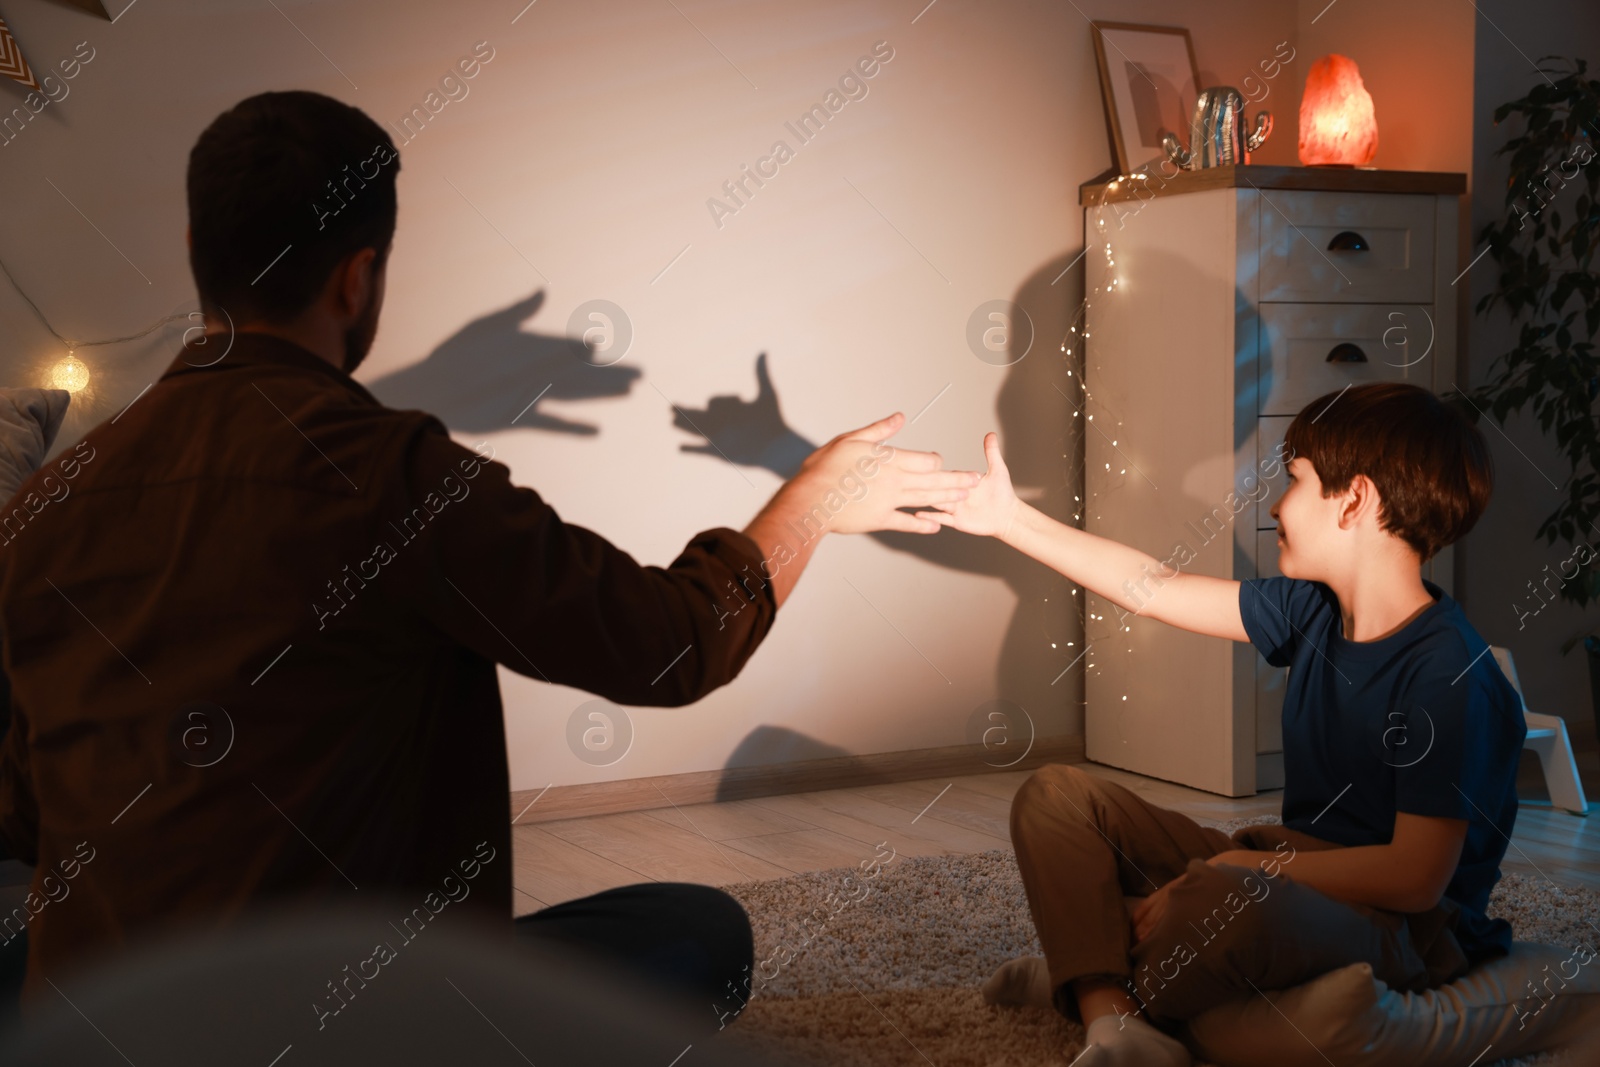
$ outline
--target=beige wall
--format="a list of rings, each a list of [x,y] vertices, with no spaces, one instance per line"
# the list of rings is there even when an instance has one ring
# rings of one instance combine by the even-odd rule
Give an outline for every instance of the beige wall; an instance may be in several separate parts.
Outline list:
[[[306,87],[334,94],[385,121],[397,118],[481,39],[497,56],[403,153],[400,226],[379,342],[359,377],[371,384],[416,364],[466,324],[543,289],[545,302],[521,329],[560,336],[580,302],[604,297],[626,308],[637,337],[625,363],[643,374],[617,397],[540,404],[541,412],[593,424],[597,434],[463,428],[463,441],[488,437],[519,480],[646,562],[666,564],[697,529],[745,523],[779,481],[773,473],[681,451],[671,404],[698,409],[716,394],[754,395],[753,360],[766,351],[786,423],[815,442],[899,408],[909,415],[936,401],[898,441],[941,451],[951,466],[981,466],[981,434],[999,428],[1018,479],[1066,516],[1080,472],[1081,445],[1050,383],[1066,381],[1055,347],[1082,292],[1078,267],[1051,284],[1082,250],[1077,185],[1107,169],[1110,157],[1087,17],[1190,26],[1205,84],[1239,84],[1286,39],[1298,50],[1266,101],[1279,123],[1259,162],[1294,163],[1295,115],[1308,62],[1334,49],[1356,57],[1378,104],[1381,166],[1463,170],[1484,123],[1483,77],[1474,103],[1471,6],[1339,0],[1333,7],[1254,0],[982,4],[942,0],[919,13],[901,3],[680,3],[684,15],[653,0],[531,7],[514,26],[501,0],[462,0],[443,24],[423,4],[281,3],[299,31],[269,5],[235,0],[137,5],[113,26],[61,4],[9,13],[26,50],[46,67],[86,38],[99,50],[68,97],[0,152],[0,252],[64,334],[89,337],[123,334],[193,300],[182,241],[185,154],[204,123],[240,97],[269,88]],[[1080,671],[1048,684],[1082,647],[1076,600],[1048,571],[945,532],[926,544],[838,538],[827,543],[743,678],[691,709],[632,712],[638,736],[626,759],[603,769],[576,761],[564,743],[565,719],[587,696],[503,675],[515,787],[711,769],[737,762],[939,746],[963,741],[974,709],[1000,696],[1026,705],[1043,735],[1082,732]],[[880,39],[896,54],[858,99],[719,230],[704,203]],[[127,403],[164,367],[169,340],[95,352],[96,392],[74,412],[62,445]],[[1033,352],[1010,369],[979,362],[964,339],[972,309],[995,298],[1020,301],[1039,327]],[[30,385],[59,352],[15,294],[0,287],[0,380]],[[491,428],[537,391],[504,333],[488,379],[464,366],[458,385]],[[1506,492],[1478,539],[1533,561],[1532,510]],[[1528,53],[1569,47],[1573,36],[1555,19],[1524,29]],[[1475,619],[1496,609],[1487,577],[1468,562],[1464,594]],[[1519,62],[1478,29],[1477,60],[1515,77]],[[99,235],[43,178],[52,178],[106,235]],[[1483,4],[1510,31],[1510,4]],[[1558,703],[1542,674],[1529,687]],[[1539,649],[1565,635],[1552,623]]]
[[[372,385],[422,360],[462,326],[544,289],[544,304],[521,329],[560,336],[580,302],[608,298],[628,311],[637,338],[624,363],[643,373],[616,397],[540,403],[538,411],[595,426],[595,434],[464,428],[462,440],[488,437],[520,482],[536,487],[567,519],[599,530],[643,561],[666,564],[699,528],[744,524],[779,482],[774,474],[679,450],[696,438],[674,427],[672,404],[695,410],[717,394],[755,395],[755,356],[765,351],[786,422],[815,443],[900,408],[911,416],[939,397],[897,443],[941,451],[950,465],[981,466],[983,432],[1000,429],[1020,480],[1067,514],[1082,452],[1050,381],[1066,383],[1055,346],[1078,299],[1079,269],[1050,284],[1082,249],[1076,185],[1106,169],[1110,158],[1087,20],[1073,4],[878,3],[679,2],[538,3],[511,25],[516,6],[493,0],[438,4],[316,3],[177,0],[137,4],[113,26],[64,5],[37,4],[7,15],[29,53],[46,66],[86,38],[99,50],[71,92],[0,154],[0,251],[64,333],[95,338],[127,333],[192,298],[183,244],[185,155],[203,124],[240,97],[268,88],[311,87],[395,120],[480,39],[497,50],[464,99],[449,104],[402,153],[400,224],[377,345],[358,377]],[[594,768],[569,753],[563,727],[586,695],[503,674],[515,787],[709,769],[740,762],[942,746],[966,741],[973,711],[1001,696],[1025,705],[1042,735],[1081,733],[1081,664],[1050,685],[1082,647],[1075,597],[1045,569],[948,530],[927,544],[838,538],[826,544],[742,678],[689,710],[632,712],[638,737],[622,762]],[[1293,10],[1272,0],[1078,2],[1091,17],[1192,26],[1206,80],[1238,80],[1294,33]],[[719,230],[705,202],[881,39],[896,55],[832,124]],[[467,360],[439,386],[440,398],[502,427],[540,386],[518,367],[538,354],[502,327],[492,338],[493,367]],[[62,444],[127,404],[165,365],[170,344],[155,342],[92,353],[97,391],[74,414]],[[965,342],[969,315],[992,298],[1021,301],[1039,329],[1033,352],[1011,369],[980,362]],[[0,287],[0,314],[12,343],[0,356],[0,379],[25,384],[59,353],[14,293]],[[50,176],[137,267],[137,272],[42,179]]]

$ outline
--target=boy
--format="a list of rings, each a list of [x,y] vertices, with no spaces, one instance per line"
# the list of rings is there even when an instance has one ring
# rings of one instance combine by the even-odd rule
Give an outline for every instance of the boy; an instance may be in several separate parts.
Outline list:
[[[1224,1001],[1294,985],[1360,960],[1391,988],[1420,991],[1454,980],[1472,964],[1510,951],[1511,926],[1484,913],[1516,815],[1515,776],[1526,729],[1519,699],[1455,600],[1421,576],[1421,564],[1472,529],[1492,493],[1492,467],[1480,431],[1424,388],[1377,382],[1322,396],[1298,415],[1287,432],[1289,488],[1274,506],[1283,577],[1237,581],[1167,571],[1141,551],[1056,522],[1016,498],[994,432],[984,438],[989,473],[964,501],[918,514],[967,532],[999,538],[1129,612],[1145,566],[1160,577],[1138,614],[1200,633],[1253,643],[1273,666],[1291,666],[1283,710],[1285,781],[1281,826],[1254,826],[1229,836],[1068,765],[1046,766],[1024,784],[1012,803],[1011,832],[1031,911],[1046,957],[1004,965],[984,989],[991,1002],[1050,1004],[1088,1027],[1083,1067],[1190,1064],[1188,1050],[1170,1035],[1182,1021]],[[1126,921],[1123,895],[1144,896]]]

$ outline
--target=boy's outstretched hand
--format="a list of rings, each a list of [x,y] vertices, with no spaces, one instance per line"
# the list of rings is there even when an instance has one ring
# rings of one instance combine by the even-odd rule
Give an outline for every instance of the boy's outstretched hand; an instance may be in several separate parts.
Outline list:
[[[1014,527],[1022,504],[1014,491],[1008,470],[1000,453],[997,434],[991,431],[983,438],[988,470],[976,487],[970,490],[964,499],[938,505],[938,510],[918,511],[916,517],[932,520],[970,534],[993,536],[1005,539]]]

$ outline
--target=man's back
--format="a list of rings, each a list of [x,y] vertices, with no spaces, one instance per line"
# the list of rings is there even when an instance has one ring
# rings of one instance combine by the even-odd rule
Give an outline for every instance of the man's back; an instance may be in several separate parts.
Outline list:
[[[730,531],[700,536],[669,572],[639,565],[592,533],[563,523],[531,490],[510,487],[505,469],[452,442],[431,415],[387,410],[333,365],[281,339],[244,334],[215,366],[207,349],[186,350],[163,379],[115,419],[96,427],[69,496],[42,509],[0,549],[0,628],[16,717],[0,763],[0,834],[37,866],[35,914],[0,923],[0,937],[30,928],[30,994],[42,987],[42,975],[179,920],[220,921],[265,900],[392,895],[402,913],[468,912],[506,922],[511,910],[508,774],[495,660],[532,677],[581,686],[630,703],[684,704],[733,676],[772,622],[770,594],[718,632],[717,586],[757,554],[751,541]]]

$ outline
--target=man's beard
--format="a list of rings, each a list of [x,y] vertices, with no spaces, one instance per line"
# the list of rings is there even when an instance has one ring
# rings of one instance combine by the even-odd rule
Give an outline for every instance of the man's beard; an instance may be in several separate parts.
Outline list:
[[[375,286],[360,316],[344,333],[343,342],[344,347],[343,372],[351,375],[366,357],[375,338],[380,308],[378,292]]]

